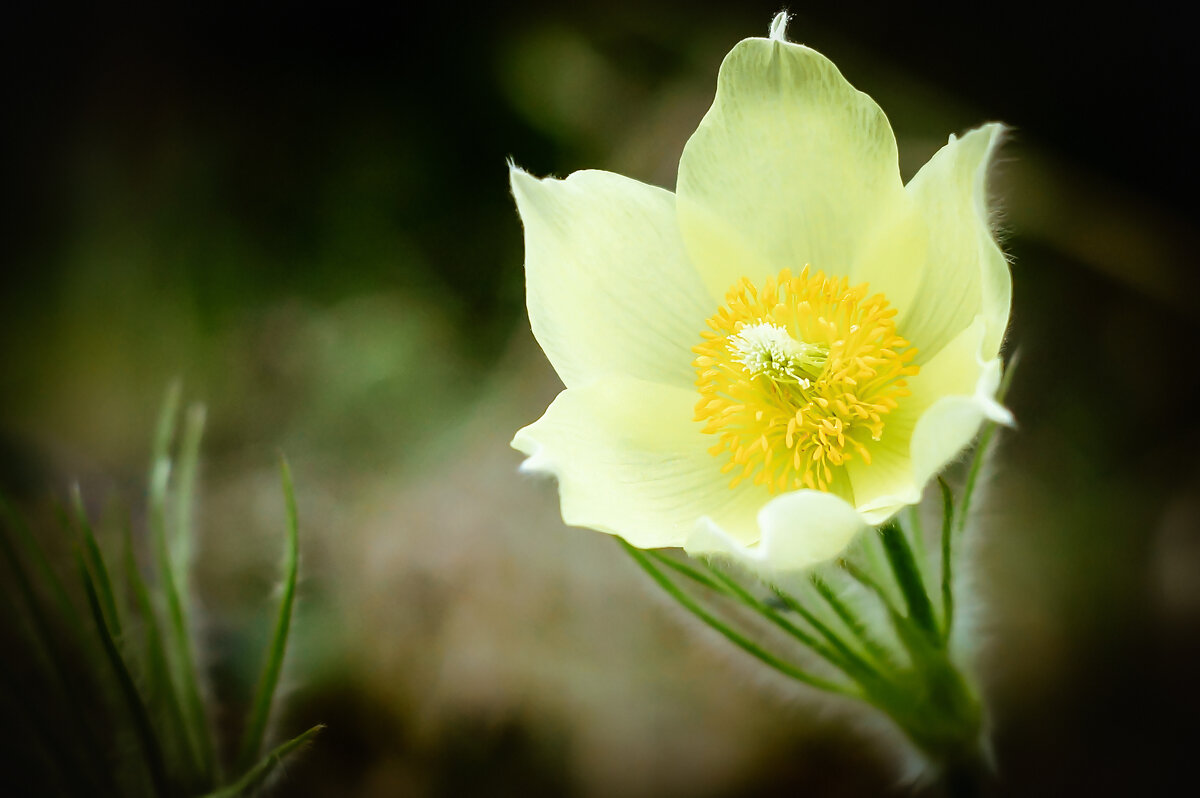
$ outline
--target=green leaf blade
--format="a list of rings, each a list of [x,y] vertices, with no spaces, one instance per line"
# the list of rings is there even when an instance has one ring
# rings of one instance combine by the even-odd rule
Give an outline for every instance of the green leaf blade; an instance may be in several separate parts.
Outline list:
[[[153,726],[147,706],[137,688],[127,664],[122,656],[106,621],[94,581],[81,553],[78,557],[78,566],[82,579],[89,608],[105,655],[116,677],[122,698],[134,724],[134,728],[145,757],[145,763],[154,793],[157,797],[170,795],[166,768],[161,746]]]
[[[237,759],[237,770],[247,768],[258,757],[264,738],[285,655],[294,606],[299,560],[299,541],[298,518],[291,472],[286,458],[280,457],[281,478],[287,513],[287,534],[283,590],[273,635],[259,679]]]

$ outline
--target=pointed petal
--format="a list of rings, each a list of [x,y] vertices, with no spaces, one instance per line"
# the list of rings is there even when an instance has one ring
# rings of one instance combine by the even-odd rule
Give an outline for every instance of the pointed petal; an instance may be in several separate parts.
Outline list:
[[[618,376],[562,391],[539,421],[518,431],[511,445],[528,455],[521,470],[557,476],[564,520],[568,525],[588,527],[619,536],[638,548],[681,546],[701,516],[708,515],[739,539],[748,542],[757,539],[755,514],[769,496],[757,486],[729,487],[729,475],[720,473],[720,461],[706,451],[713,442],[692,419],[696,392]]]
[[[510,181],[525,228],[527,302],[533,333],[566,386],[578,386],[603,374],[614,373],[691,388],[695,378],[691,352],[715,307],[686,255],[677,227],[673,194],[615,174],[598,171],[577,172],[564,180],[537,179],[514,167]]]
[[[1011,300],[1011,280],[1008,265],[992,234],[987,207],[986,180],[988,167],[1004,132],[1001,124],[988,124],[949,142],[909,182],[907,189],[923,217],[929,235],[927,264],[913,302],[902,310],[896,326],[918,349],[918,362],[929,359],[971,323],[978,314],[983,317],[986,330],[980,355],[989,360],[996,356],[1007,325]]]
[[[863,519],[849,503],[834,494],[809,490],[801,490],[780,495],[770,500],[757,515],[762,537],[760,543],[748,545],[732,535],[713,519],[705,518],[687,541],[685,548],[692,555],[717,555],[729,557],[751,570],[768,578],[794,572],[831,559],[841,553],[859,531],[867,527]]]
[[[891,220],[897,215],[895,208],[908,202],[899,177],[895,139],[886,117],[870,97],[854,89],[827,58],[808,48],[777,40],[747,39],[735,46],[721,66],[715,102],[685,147],[680,164],[677,199],[680,227],[689,252],[711,294],[720,298],[744,275],[757,283],[787,267],[797,270],[807,264],[833,275],[850,274],[859,248],[875,234],[880,219]]]

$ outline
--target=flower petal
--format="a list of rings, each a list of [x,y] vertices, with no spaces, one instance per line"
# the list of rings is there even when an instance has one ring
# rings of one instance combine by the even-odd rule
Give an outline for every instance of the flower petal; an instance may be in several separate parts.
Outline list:
[[[760,543],[748,545],[729,533],[715,519],[705,518],[688,539],[685,548],[691,555],[718,555],[730,557],[751,570],[768,577],[794,572],[833,558],[843,551],[855,535],[866,526],[863,519],[848,502],[833,494],[808,489],[783,494],[771,499],[757,515],[762,537]]]
[[[541,419],[517,432],[512,445],[529,456],[521,470],[557,476],[563,517],[568,525],[588,527],[619,536],[638,548],[681,546],[701,516],[707,514],[739,540],[752,543],[758,536],[755,514],[767,498],[766,489],[729,489],[729,475],[720,473],[720,461],[706,451],[711,442],[693,416],[696,392],[618,376],[560,392]]]
[[[680,227],[690,255],[712,295],[720,299],[744,275],[758,284],[787,266],[797,271],[807,263],[832,275],[851,274],[859,247],[875,235],[880,220],[896,218],[896,209],[908,202],[899,176],[896,143],[886,116],[870,97],[854,89],[827,58],[806,47],[772,39],[747,39],[737,44],[721,64],[715,101],[686,146],[680,162],[677,202]]]
[[[918,502],[925,484],[972,441],[985,418],[1011,425],[1012,415],[994,400],[1000,374],[1000,362],[996,357],[986,361],[980,355],[987,327],[980,317],[921,368],[921,372],[908,380],[912,393],[888,416],[882,439],[871,448],[871,461],[868,466],[860,457],[849,461],[846,466],[853,489],[856,507],[871,524],[881,523],[904,506]]]
[[[576,172],[564,180],[537,179],[513,167],[510,181],[525,228],[527,299],[532,331],[565,385],[572,388],[609,372],[691,388],[695,378],[691,350],[715,307],[687,258],[676,224],[674,196],[670,192],[601,170]]]
[[[931,358],[981,314],[986,330],[980,355],[987,361],[996,356],[1007,325],[1011,300],[1011,280],[1008,265],[992,234],[987,207],[986,182],[988,166],[1003,134],[1002,125],[990,124],[969,132],[960,139],[951,138],[909,183],[907,189],[925,221],[929,234],[927,261],[920,284],[912,303],[902,309],[896,328],[918,348],[918,363]]]

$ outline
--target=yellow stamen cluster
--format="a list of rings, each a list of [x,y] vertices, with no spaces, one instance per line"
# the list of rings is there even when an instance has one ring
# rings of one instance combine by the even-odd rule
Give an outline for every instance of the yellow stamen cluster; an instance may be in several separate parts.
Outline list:
[[[895,311],[881,293],[869,297],[867,283],[851,287],[846,277],[834,278],[805,266],[797,276],[785,268],[777,278],[767,278],[761,292],[745,277],[727,293],[726,304],[709,320],[703,343],[693,348],[701,398],[695,408],[695,420],[705,422],[704,432],[719,435],[719,442],[708,450],[714,455],[731,454],[721,471],[734,473],[731,488],[749,478],[775,492],[806,488],[831,490],[846,462],[857,456],[870,463],[867,441],[881,439],[886,416],[908,392],[905,378],[916,374],[915,349],[894,330]]]

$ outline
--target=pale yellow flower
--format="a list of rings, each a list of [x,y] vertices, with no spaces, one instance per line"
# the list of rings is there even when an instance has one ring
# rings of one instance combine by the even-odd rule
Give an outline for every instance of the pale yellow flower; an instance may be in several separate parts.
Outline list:
[[[878,524],[920,498],[924,484],[971,441],[985,418],[1009,423],[1010,414],[994,400],[1011,292],[1009,269],[989,226],[984,179],[1003,127],[988,124],[946,144],[906,186],[899,176],[896,142],[886,116],[870,97],[854,89],[825,56],[784,40],[782,14],[766,39],[750,38],[737,44],[721,65],[715,102],[683,150],[676,194],[611,173],[583,170],[563,180],[537,179],[514,167],[510,179],[525,229],[528,310],[534,334],[566,386],[541,419],[517,432],[512,445],[529,456],[522,469],[557,476],[565,522],[617,535],[641,548],[684,546],[692,554],[726,553],[769,573],[792,570],[834,557],[863,526]]]

